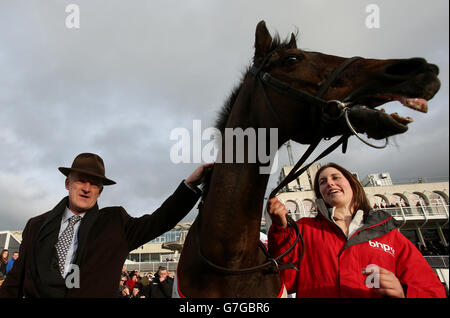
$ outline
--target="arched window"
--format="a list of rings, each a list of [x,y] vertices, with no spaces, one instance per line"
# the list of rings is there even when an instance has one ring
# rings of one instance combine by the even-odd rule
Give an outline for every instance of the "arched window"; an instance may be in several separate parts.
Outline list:
[[[393,193],[395,194],[383,194],[384,202],[382,203],[382,207],[385,211],[390,213],[391,215],[399,217],[402,216],[402,208],[405,212],[405,215],[408,211],[408,205],[409,205],[407,200],[403,195],[398,193]]]
[[[445,215],[446,213],[446,206],[448,206],[448,201],[446,201],[445,193],[439,191],[432,191],[434,192],[429,192],[427,193],[429,201],[429,205],[432,214],[440,214]]]
[[[392,197],[394,198],[391,201],[391,205],[397,206],[399,205],[402,207],[409,207],[410,205],[410,203],[408,199],[404,194],[398,193],[394,193]]]
[[[388,200],[384,195],[378,194],[374,194],[376,195],[372,195],[368,196],[368,198],[370,202],[371,207],[375,210],[387,208],[385,207],[388,206]]]
[[[442,198],[443,202],[445,205],[449,205],[449,198],[447,194],[441,191],[436,190],[432,192],[437,194]]]
[[[306,199],[302,201],[303,211],[305,213],[303,213],[305,217],[315,217],[317,214],[317,208],[315,204],[312,200],[308,199]]]
[[[300,215],[298,206],[296,202],[291,200],[287,200],[285,204],[286,208],[289,212],[289,213],[294,220],[298,220],[300,217]]]
[[[412,193],[418,196],[420,201],[423,206],[428,205],[429,205],[429,200],[425,194],[420,192],[414,192]]]
[[[409,215],[418,215],[423,216],[425,212],[424,208],[422,207],[426,206],[425,200],[420,196],[415,193],[408,192],[404,192],[403,194],[406,198],[409,203],[410,208],[408,209]]]
[[[425,211],[429,214],[433,214],[433,212],[430,206],[430,204],[429,200],[425,194],[420,192],[412,192],[419,197],[420,205],[423,211]],[[417,206],[419,206],[418,203]]]

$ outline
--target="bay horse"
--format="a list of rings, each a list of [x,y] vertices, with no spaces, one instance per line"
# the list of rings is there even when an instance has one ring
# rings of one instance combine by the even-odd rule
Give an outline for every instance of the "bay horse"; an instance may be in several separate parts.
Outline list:
[[[297,47],[295,34],[282,42],[277,34],[272,38],[263,20],[256,27],[253,63],[246,71],[240,83],[233,91],[220,113],[216,126],[222,133],[228,128],[278,128],[278,146],[291,139],[302,144],[310,144],[319,138],[327,138],[349,134],[349,129],[345,119],[350,119],[355,130],[374,139],[381,139],[407,131],[411,118],[404,118],[397,114],[388,114],[374,108],[394,99],[409,107],[422,112],[427,112],[427,100],[431,99],[441,87],[437,76],[439,71],[437,66],[427,63],[423,58],[381,60],[360,58],[350,60],[346,58],[302,50]],[[259,247],[261,216],[269,174],[260,173],[261,162],[228,163],[218,160],[204,189],[200,212],[190,229],[184,244],[177,269],[177,290],[182,297],[202,298],[207,297],[233,297],[266,298],[279,296],[283,289],[282,282],[277,270],[266,269],[239,273],[241,269],[250,268],[267,262],[268,257]],[[348,117],[341,115],[340,104],[349,110]],[[222,144],[218,157],[223,159],[226,145]],[[320,95],[322,103],[316,103],[314,98]],[[217,270],[219,266],[231,271]],[[346,102],[328,102],[333,100]]]

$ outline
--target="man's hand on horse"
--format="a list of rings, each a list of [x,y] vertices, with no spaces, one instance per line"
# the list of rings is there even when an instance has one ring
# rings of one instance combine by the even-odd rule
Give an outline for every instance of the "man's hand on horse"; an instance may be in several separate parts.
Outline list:
[[[288,214],[288,210],[286,209],[285,205],[278,200],[278,198],[274,197],[275,198],[270,199],[268,203],[269,205],[269,214],[273,223],[283,228],[287,228],[287,222],[286,215]]]
[[[194,172],[185,180],[189,185],[193,186],[197,186],[201,184],[205,179],[205,178],[211,171],[213,167],[214,163],[208,163],[198,166]]]

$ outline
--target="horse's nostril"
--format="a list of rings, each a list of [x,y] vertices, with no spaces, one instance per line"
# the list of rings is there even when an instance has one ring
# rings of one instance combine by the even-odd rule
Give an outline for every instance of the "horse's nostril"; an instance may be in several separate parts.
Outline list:
[[[402,76],[413,74],[424,70],[427,64],[425,60],[421,58],[411,58],[413,59],[401,60],[392,64],[386,68],[385,72],[387,75]]]

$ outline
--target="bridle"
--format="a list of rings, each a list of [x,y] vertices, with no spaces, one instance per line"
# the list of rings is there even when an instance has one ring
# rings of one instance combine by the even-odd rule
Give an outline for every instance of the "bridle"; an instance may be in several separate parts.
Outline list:
[[[266,104],[274,117],[278,122],[280,128],[282,124],[266,92],[265,86],[269,87],[293,99],[315,106],[321,113],[320,117],[324,124],[328,124],[333,123],[344,115],[351,132],[368,145],[378,148],[383,148],[387,145],[383,147],[371,145],[359,137],[348,118],[348,114],[351,103],[351,94],[341,101],[335,100],[325,101],[322,97],[330,86],[349,65],[362,57],[354,57],[347,59],[335,69],[327,80],[319,89],[316,95],[312,95],[304,91],[293,87],[275,78],[267,72],[263,72],[263,69],[276,51],[269,53],[257,68],[254,64],[248,72],[255,77],[261,86]],[[224,274],[233,275],[245,274],[265,269],[270,269],[276,272],[285,269],[299,269],[299,265],[303,257],[305,248],[304,241],[297,224],[289,215],[286,215],[287,222],[294,230],[296,234],[295,241],[290,245],[288,249],[276,257],[272,257],[263,243],[259,240],[259,245],[268,260],[265,263],[252,267],[240,269],[232,269],[223,267],[213,263],[204,256],[201,251],[200,239],[201,217],[203,205],[203,199],[199,205],[198,228],[195,236],[197,251],[202,261],[217,271]],[[348,140],[351,134],[345,133],[310,163],[302,167],[307,159],[318,145],[322,138],[320,135],[312,142],[306,151],[283,181],[280,182],[276,188],[272,190],[269,196],[269,200],[274,197],[285,186],[298,177],[305,171],[315,162],[326,156],[342,144],[342,152],[346,152]],[[288,254],[297,244],[300,239],[302,247],[297,263],[282,263],[280,260]],[[332,104],[335,104],[339,110],[339,114],[333,117],[328,115],[324,110]],[[267,204],[267,212],[269,205]]]
[[[267,95],[264,85],[272,88],[284,95],[287,95],[296,100],[301,101],[310,105],[315,106],[316,110],[321,112],[320,116],[323,123],[328,124],[334,122],[343,116],[350,131],[354,135],[364,143],[369,146],[379,149],[386,148],[388,141],[386,137],[384,145],[375,145],[360,137],[351,123],[348,115],[353,105],[352,102],[353,94],[350,94],[341,101],[337,100],[331,100],[327,101],[322,98],[323,94],[327,91],[331,84],[338,78],[339,74],[347,68],[353,62],[362,58],[357,56],[347,59],[343,62],[335,69],[327,80],[319,89],[315,96],[293,87],[275,78],[267,72],[262,72],[263,67],[268,63],[274,52],[271,52],[264,58],[259,67],[253,66],[248,71],[255,76],[260,84],[262,89],[266,104],[277,122],[279,127],[282,127],[282,122],[279,118],[271,102]],[[332,104],[336,105],[339,111],[338,115],[333,117],[328,115],[324,110]],[[346,148],[348,138],[350,135],[344,134],[344,139],[343,141]],[[316,138],[320,141],[322,137]],[[345,149],[342,151],[345,153]]]

